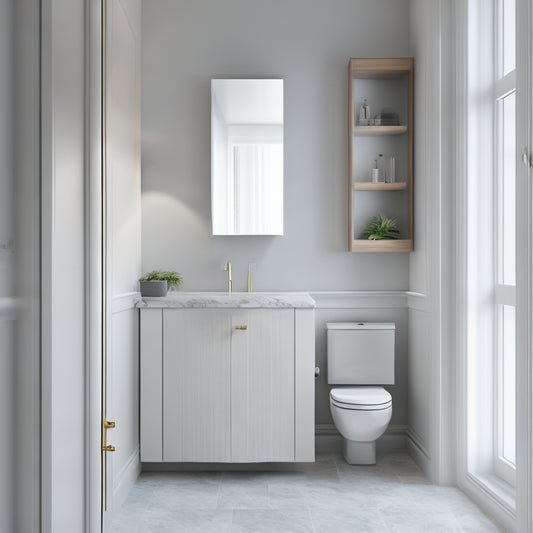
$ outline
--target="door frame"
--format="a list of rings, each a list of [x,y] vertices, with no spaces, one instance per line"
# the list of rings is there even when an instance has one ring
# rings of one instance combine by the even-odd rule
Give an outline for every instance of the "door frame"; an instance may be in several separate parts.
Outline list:
[[[91,533],[103,532],[104,492],[104,482],[102,466],[103,453],[101,448],[103,411],[103,357],[105,349],[105,251],[104,246],[105,214],[104,210],[105,194],[105,103],[103,98],[105,84],[104,67],[105,39],[104,24],[105,0],[89,0],[87,32],[88,92],[88,148],[89,160],[87,192],[87,253],[86,264],[88,277],[86,294],[88,306],[87,334],[87,406],[86,411],[88,432],[86,465],[88,476],[86,504],[87,508],[87,531]]]
[[[99,298],[101,274],[99,216],[101,173],[101,0],[40,0],[41,84],[39,88],[41,101],[41,161],[42,171],[41,216],[42,343],[41,352],[41,525],[42,533],[59,533],[72,530],[94,533],[101,531],[100,476],[100,426],[99,363],[100,323]]]

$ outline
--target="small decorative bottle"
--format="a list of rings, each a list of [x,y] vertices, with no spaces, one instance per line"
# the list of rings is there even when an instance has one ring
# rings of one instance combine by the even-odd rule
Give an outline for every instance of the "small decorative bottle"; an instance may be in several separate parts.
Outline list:
[[[374,161],[374,166],[372,169],[371,177],[372,181],[372,183],[378,183],[380,180],[381,171],[380,168],[383,155],[384,154],[378,154],[378,155]]]
[[[359,111],[359,125],[369,125],[370,113],[370,108],[367,102],[367,98],[364,98],[363,101],[360,106]]]
[[[391,155],[388,159],[387,163],[385,179],[386,182],[391,183],[395,182],[395,157]]]

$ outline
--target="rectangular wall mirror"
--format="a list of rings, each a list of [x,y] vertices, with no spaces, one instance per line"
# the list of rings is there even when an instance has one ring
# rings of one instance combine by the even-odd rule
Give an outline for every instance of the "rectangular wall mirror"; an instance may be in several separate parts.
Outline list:
[[[283,235],[283,79],[213,79],[211,87],[211,182],[213,235]]]

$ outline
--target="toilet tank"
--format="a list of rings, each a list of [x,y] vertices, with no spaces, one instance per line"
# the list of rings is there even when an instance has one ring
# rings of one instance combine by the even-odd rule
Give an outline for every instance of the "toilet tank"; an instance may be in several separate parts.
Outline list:
[[[327,323],[327,378],[329,384],[372,385],[385,385],[394,384],[394,357],[395,323],[364,323],[360,322],[346,323],[335,323]]]

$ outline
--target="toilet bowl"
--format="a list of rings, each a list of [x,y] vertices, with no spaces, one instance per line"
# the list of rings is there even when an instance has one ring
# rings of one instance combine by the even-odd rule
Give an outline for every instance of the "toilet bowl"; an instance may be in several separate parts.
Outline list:
[[[392,399],[390,393],[381,387],[348,387],[346,388],[333,388],[330,393],[330,408],[336,428],[343,437],[343,454],[346,461],[350,464],[368,465],[376,463],[376,440],[386,431],[392,415]]]
[[[335,426],[343,438],[343,448],[345,460],[351,464],[376,464],[376,441],[385,431],[391,419],[392,411],[392,396],[381,385],[394,385],[394,365],[395,323],[370,323],[358,322],[356,323],[327,323],[327,346],[328,384],[339,386],[330,391],[330,408]]]

